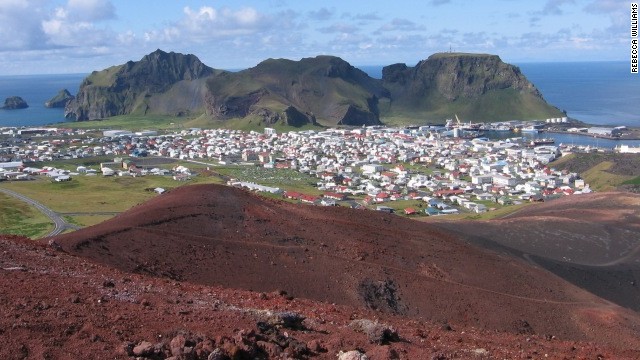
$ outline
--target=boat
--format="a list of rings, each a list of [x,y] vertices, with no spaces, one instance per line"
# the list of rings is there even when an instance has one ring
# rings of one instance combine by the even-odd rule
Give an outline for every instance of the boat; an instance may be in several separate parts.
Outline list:
[[[528,126],[521,128],[522,133],[523,132],[534,133],[539,133],[541,131],[540,129],[533,126]]]
[[[512,127],[508,125],[493,125],[490,129],[490,131],[503,132],[508,132],[513,131],[513,127]]]
[[[552,138],[542,138],[538,139],[535,139],[531,141],[531,145],[534,146],[544,145],[553,144],[555,143],[555,140]]]

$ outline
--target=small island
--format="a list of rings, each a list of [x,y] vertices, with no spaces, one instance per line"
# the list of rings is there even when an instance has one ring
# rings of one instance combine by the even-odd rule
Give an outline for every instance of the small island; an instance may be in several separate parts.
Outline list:
[[[29,107],[25,100],[18,96],[12,96],[5,99],[4,106],[0,108],[0,109],[9,110],[22,109],[27,108]]]
[[[67,89],[62,89],[53,97],[44,103],[44,106],[48,108],[64,108],[67,104],[67,103],[75,98]]]

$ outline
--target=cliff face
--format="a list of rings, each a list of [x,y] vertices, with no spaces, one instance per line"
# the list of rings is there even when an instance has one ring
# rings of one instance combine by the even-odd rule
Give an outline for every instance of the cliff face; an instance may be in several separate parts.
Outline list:
[[[537,88],[527,80],[517,67],[505,63],[496,55],[444,53],[433,55],[426,60],[421,61],[414,67],[408,67],[404,64],[397,64],[385,67],[383,71],[383,83],[391,92],[393,101],[388,110],[392,113],[398,110],[411,113],[450,115],[457,113],[469,119],[484,121],[541,118],[560,115],[560,111],[546,103]]]
[[[53,97],[46,102],[45,102],[44,106],[48,108],[64,108],[69,102],[75,98],[73,95],[71,95],[67,89],[62,89]]]
[[[5,99],[4,106],[0,108],[0,109],[9,110],[21,109],[28,108],[28,105],[25,100],[18,96],[12,96]]]
[[[400,63],[384,67],[382,80],[375,79],[341,59],[333,56],[319,56],[295,61],[283,59],[268,59],[252,68],[238,72],[228,72],[211,69],[200,62],[195,56],[169,53],[158,50],[135,62],[130,62],[93,73],[84,80],[76,98],[67,104],[64,112],[69,119],[88,120],[128,114],[157,114],[178,116],[204,113],[212,119],[223,121],[236,118],[247,118],[267,124],[281,123],[336,125],[370,125],[381,124],[381,116],[394,122],[394,118],[419,122],[440,121],[457,114],[465,120],[490,121],[541,119],[560,116],[561,112],[545,102],[540,93],[523,75],[518,68],[502,62],[498,56],[477,54],[436,54],[412,67]]]
[[[80,120],[90,120],[132,113],[155,113],[156,109],[152,107],[150,99],[155,95],[166,93],[177,83],[184,82],[183,86],[188,90],[180,94],[175,94],[179,99],[173,108],[158,109],[158,112],[176,115],[202,108],[203,98],[195,99],[189,97],[200,94],[198,90],[203,84],[197,81],[213,74],[215,71],[205,65],[195,56],[164,52],[157,50],[136,62],[130,61],[123,65],[109,68],[99,72],[94,72],[83,81],[76,99],[69,102],[65,109],[65,117]]]
[[[274,117],[291,118],[292,111],[302,114],[312,123],[316,120],[320,123],[326,125],[348,124],[353,125],[366,125],[380,124],[378,105],[378,97],[388,97],[388,92],[379,81],[371,78],[363,72],[339,58],[330,56],[320,56],[313,58],[306,58],[299,61],[280,59],[269,59],[262,62],[255,67],[236,73],[229,73],[213,77],[208,82],[209,94],[207,104],[207,113],[218,119],[225,119],[237,117],[258,116],[271,123]],[[296,116],[296,123],[302,118]]]

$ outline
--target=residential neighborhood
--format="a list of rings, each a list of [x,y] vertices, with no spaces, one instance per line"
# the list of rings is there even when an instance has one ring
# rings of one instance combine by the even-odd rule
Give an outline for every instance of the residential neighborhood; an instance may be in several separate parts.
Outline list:
[[[501,140],[452,138],[442,136],[427,126],[412,128],[371,127],[278,133],[270,128],[263,132],[220,129],[188,129],[160,134],[156,131],[133,132],[116,130],[97,131],[62,129],[28,129],[2,128],[0,146],[0,180],[20,181],[39,176],[49,176],[54,181],[69,181],[75,176],[170,176],[176,181],[188,181],[196,174],[189,167],[188,162],[219,166],[258,167],[264,169],[295,171],[315,177],[314,191],[306,193],[298,189],[289,189],[285,182],[276,186],[261,184],[259,179],[228,179],[228,184],[277,195],[290,201],[327,206],[341,205],[393,212],[400,209],[392,204],[412,199],[414,205],[401,209],[404,215],[445,215],[463,212],[480,213],[512,204],[591,192],[589,186],[575,173],[556,171],[548,165],[556,159],[571,152],[586,150],[579,147],[559,146],[533,146],[519,138]],[[95,167],[79,166],[73,171],[33,165],[63,159],[81,159],[98,156],[113,158]],[[156,157],[178,159],[184,162],[170,169],[137,165],[138,160]]]

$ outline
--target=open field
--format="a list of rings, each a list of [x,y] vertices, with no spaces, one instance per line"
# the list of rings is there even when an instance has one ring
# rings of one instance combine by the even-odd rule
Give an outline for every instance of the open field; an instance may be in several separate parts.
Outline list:
[[[610,161],[604,161],[583,172],[581,175],[590,186],[592,188],[599,191],[611,191],[616,189],[617,187],[634,178],[633,176],[620,175],[610,171],[616,164]]]
[[[278,123],[271,125],[266,124],[257,117],[249,117],[242,119],[216,120],[212,119],[205,115],[194,117],[182,117],[155,115],[122,115],[100,120],[73,122],[56,123],[54,127],[63,128],[88,129],[113,129],[132,130],[132,131],[149,129],[164,130],[178,130],[192,128],[223,128],[248,131],[263,131],[265,127],[270,127],[282,132],[307,130],[311,129],[316,130],[321,130],[324,128],[320,126],[307,125],[300,127],[289,126]]]
[[[534,206],[536,203],[523,202],[525,203],[514,205],[502,206],[496,203],[490,202],[491,206],[488,202],[478,201],[475,202],[487,205],[487,208],[496,208],[495,210],[479,213],[467,212],[454,215],[439,216],[421,217],[420,221],[446,221],[469,220],[487,220],[498,219],[512,214],[528,206]]]
[[[0,233],[7,234],[21,235],[32,238],[38,238],[48,233],[54,227],[47,217],[36,209],[19,200],[4,194],[0,192]]]
[[[40,202],[57,212],[71,213],[76,212],[117,212],[126,210],[155,196],[154,192],[145,191],[144,188],[166,187],[164,188],[174,187],[178,184],[170,178],[158,177],[154,179],[150,177],[136,178],[124,178],[116,177],[106,178],[98,176],[89,177],[85,176],[76,176],[69,182],[55,183],[45,178],[41,178],[34,181],[4,183],[5,187],[23,194]]]
[[[614,190],[623,185],[636,185],[640,176],[640,156],[633,154],[601,153],[587,153],[585,154],[573,154],[563,157],[552,163],[550,165],[556,169],[579,173],[592,189],[599,191],[607,191]]]
[[[175,129],[186,127],[186,123],[193,118],[182,118],[170,116],[158,116],[122,115],[108,118],[108,119],[88,121],[57,123],[54,127],[65,128],[88,129],[115,129],[138,130],[142,130],[151,128],[160,130]]]
[[[71,181],[59,183],[52,182],[47,178],[39,178],[33,181],[6,182],[2,186],[25,195],[42,203],[56,212],[63,213],[80,214],[64,216],[68,221],[74,224],[82,226],[89,226],[94,225],[112,217],[114,215],[96,214],[92,213],[121,213],[158,195],[154,192],[146,189],[161,187],[167,190],[188,184],[201,183],[221,183],[220,179],[216,177],[195,176],[192,181],[178,182],[167,176],[124,177],[74,176]],[[51,227],[49,221],[36,210],[16,200],[10,199],[0,205],[0,219],[5,219],[9,225],[0,225],[3,228],[16,228],[11,233],[34,237],[45,234]]]
[[[65,220],[66,219],[74,224],[82,227],[86,227],[95,225],[107,220],[113,217],[115,215],[99,215],[77,215],[65,216]]]

